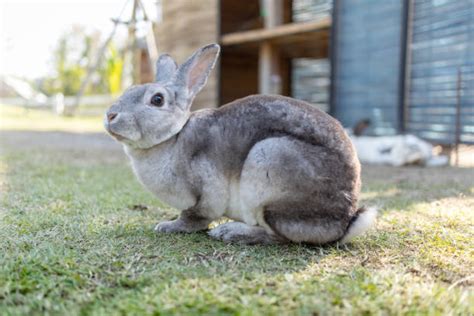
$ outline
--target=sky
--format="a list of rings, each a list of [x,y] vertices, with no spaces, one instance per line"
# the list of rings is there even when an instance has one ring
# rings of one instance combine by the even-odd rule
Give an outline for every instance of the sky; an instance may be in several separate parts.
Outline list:
[[[73,25],[83,25],[88,30],[99,30],[104,40],[111,31],[113,24],[110,19],[118,16],[125,6],[123,19],[129,19],[131,11],[132,0],[26,0],[0,0],[0,75],[8,74],[30,79],[36,78],[50,74],[52,70],[52,53],[59,37],[65,32],[71,29]],[[152,18],[156,16],[155,0],[142,0],[147,10],[148,15]],[[126,33],[125,26],[121,26],[121,33]]]

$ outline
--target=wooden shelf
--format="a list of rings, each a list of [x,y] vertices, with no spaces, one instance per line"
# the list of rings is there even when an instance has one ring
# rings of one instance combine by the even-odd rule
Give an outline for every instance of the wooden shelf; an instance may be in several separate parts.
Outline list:
[[[223,46],[227,46],[252,43],[257,42],[278,40],[283,38],[300,37],[303,35],[323,31],[329,31],[331,24],[331,20],[329,17],[316,21],[301,23],[293,23],[285,24],[271,28],[246,31],[227,34],[221,36],[221,43]]]

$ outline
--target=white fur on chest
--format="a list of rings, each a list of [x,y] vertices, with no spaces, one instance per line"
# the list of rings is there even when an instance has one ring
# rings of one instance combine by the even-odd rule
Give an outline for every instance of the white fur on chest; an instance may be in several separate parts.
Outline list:
[[[145,187],[159,198],[163,202],[171,206],[182,210],[193,206],[196,202],[194,197],[189,191],[184,182],[177,174],[175,159],[173,152],[165,149],[161,150],[155,150],[140,155],[136,154],[131,154],[126,148],[126,152],[131,159],[133,170],[138,179]]]
[[[133,170],[139,181],[161,201],[182,211],[195,205],[197,201],[189,187],[189,181],[185,180],[186,175],[181,172],[177,166],[176,160],[178,155],[170,148],[163,146],[144,152],[133,151],[128,148],[124,148],[131,161]],[[200,200],[203,207],[203,212],[207,212],[209,217],[216,219],[223,215],[235,220],[244,222],[250,225],[255,225],[260,222],[259,208],[251,207],[259,204],[252,200],[246,200],[249,191],[253,191],[253,187],[243,186],[240,180],[228,180],[206,160],[205,163],[194,163],[193,168],[200,171],[200,174],[206,175],[202,184]],[[244,192],[248,193],[242,196]]]
[[[230,181],[229,188],[229,196],[227,208],[225,215],[230,218],[235,220],[244,222],[250,225],[257,225],[257,214],[255,214],[255,210],[248,208],[246,203],[242,200],[241,189],[246,190],[246,188],[242,188],[240,181]]]

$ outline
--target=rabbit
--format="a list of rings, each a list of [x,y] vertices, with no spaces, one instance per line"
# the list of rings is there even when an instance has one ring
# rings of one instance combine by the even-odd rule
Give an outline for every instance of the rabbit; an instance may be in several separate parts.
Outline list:
[[[276,95],[252,95],[232,102],[219,108],[190,111],[194,98],[205,85],[219,55],[220,47],[216,43],[199,48],[181,67],[167,54],[161,55],[157,61],[155,82],[130,87],[107,111],[104,120],[105,129],[116,140],[122,144],[139,182],[166,204],[182,210],[179,219],[158,223],[154,230],[158,233],[189,233],[206,230],[211,222],[225,216],[233,220],[219,225],[208,232],[211,237],[227,242],[244,244],[305,243],[319,245],[338,242],[343,244],[371,227],[376,215],[375,209],[357,208],[360,186],[360,164],[351,141],[339,122],[327,114],[303,101]]]

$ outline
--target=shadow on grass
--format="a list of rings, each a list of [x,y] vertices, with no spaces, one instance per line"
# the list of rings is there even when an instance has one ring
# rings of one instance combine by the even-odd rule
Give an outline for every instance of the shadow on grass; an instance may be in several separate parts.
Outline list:
[[[275,272],[291,272],[305,268],[308,264],[317,262],[330,253],[348,251],[347,247],[339,248],[335,246],[328,246],[322,247],[292,244],[284,245],[256,245],[252,246],[233,244],[227,244],[213,239],[204,232],[188,234],[156,234],[152,229],[152,225],[127,228],[115,227],[103,233],[108,237],[118,241],[122,239],[128,243],[120,251],[124,257],[131,256],[138,253],[142,254],[144,262],[149,261],[145,258],[151,259],[156,264],[177,265],[191,273],[193,268],[206,267],[222,268],[224,273],[227,268],[244,271],[248,273]]]

